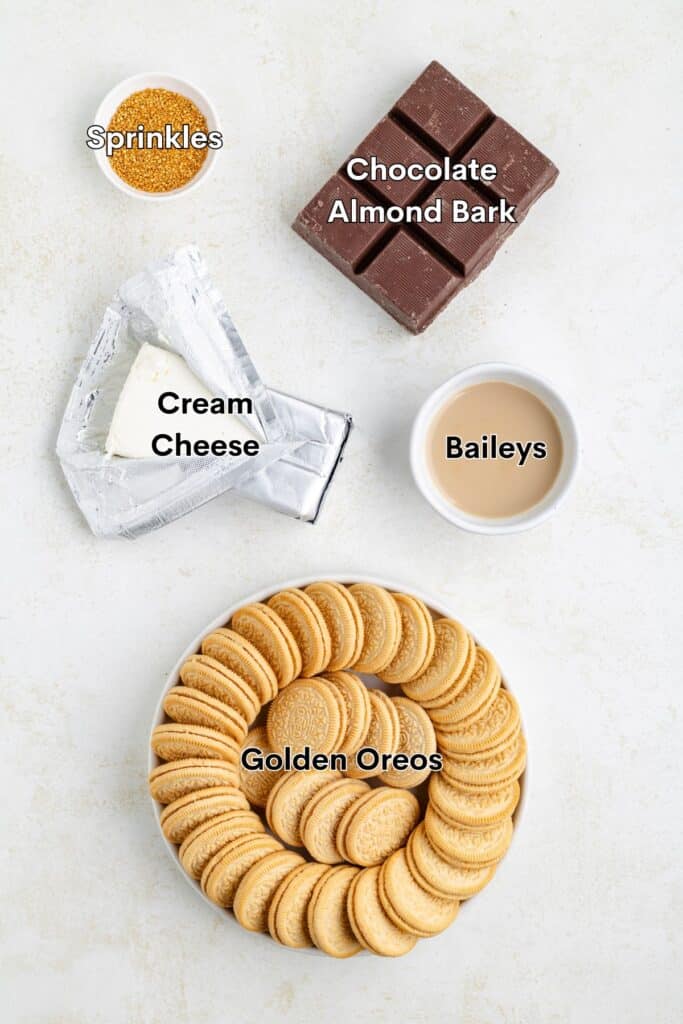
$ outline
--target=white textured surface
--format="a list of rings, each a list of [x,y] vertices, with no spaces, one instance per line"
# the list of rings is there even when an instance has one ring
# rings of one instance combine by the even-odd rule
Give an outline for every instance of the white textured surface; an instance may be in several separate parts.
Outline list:
[[[489,3],[464,2],[270,3],[184,2],[26,3],[4,6],[2,211],[3,527],[2,678],[3,682],[2,1005],[7,1022],[334,1022],[457,1021],[463,1024],[667,1024],[681,1017],[680,562],[680,336],[676,336],[675,226],[681,177],[675,105],[680,5],[665,2]],[[498,654],[522,702],[533,760],[533,782],[523,830],[497,880],[445,936],[421,943],[406,961],[334,961],[294,954],[225,926],[179,879],[158,838],[144,787],[147,729],[161,682],[187,640],[222,607],[272,580],[332,568],[389,574],[438,593]],[[95,541],[78,515],[53,455],[57,427],[72,380],[107,300],[123,277],[185,240],[198,242],[268,383],[353,412],[358,426],[320,524],[307,527],[229,497],[135,543]],[[479,280],[421,338],[411,338],[288,230],[297,210],[424,64],[436,56],[555,159],[561,178]],[[460,367],[487,358],[528,364],[555,382],[572,404],[583,432],[584,462],[575,492],[556,519],[527,535],[493,538],[459,534],[428,508],[408,479],[407,440],[412,417],[427,392]],[[228,144],[212,177],[197,193],[163,207],[129,201],[103,180],[82,138],[103,93],[124,75],[153,68],[174,70],[206,89],[219,110]]]

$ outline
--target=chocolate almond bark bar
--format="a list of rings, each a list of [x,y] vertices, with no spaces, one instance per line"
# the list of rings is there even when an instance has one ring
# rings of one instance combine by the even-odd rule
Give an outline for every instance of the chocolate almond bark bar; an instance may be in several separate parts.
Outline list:
[[[552,162],[437,62],[432,62],[367,136],[339,170],[299,214],[292,227],[298,233],[412,333],[422,332],[461,288],[469,284],[487,264],[541,194],[555,182],[558,172]],[[365,170],[363,180],[354,180]]]

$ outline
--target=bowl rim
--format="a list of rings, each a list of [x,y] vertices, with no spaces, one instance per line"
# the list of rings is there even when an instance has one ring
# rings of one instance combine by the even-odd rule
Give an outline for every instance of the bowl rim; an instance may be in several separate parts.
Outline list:
[[[575,418],[568,404],[551,382],[536,372],[514,364],[493,361],[473,364],[457,372],[429,394],[420,407],[413,422],[410,440],[410,467],[415,484],[428,503],[447,521],[469,532],[492,535],[501,535],[521,532],[539,525],[548,519],[566,499],[578,472],[580,457],[578,429]],[[472,385],[499,380],[516,385],[527,389],[546,405],[554,415],[563,440],[563,456],[557,478],[547,495],[540,502],[518,515],[498,520],[470,515],[450,503],[437,487],[427,466],[425,447],[427,430],[437,411],[451,395]]]
[[[91,124],[106,127],[113,112],[126,96],[145,88],[170,88],[184,95],[199,107],[206,118],[209,130],[221,130],[215,107],[205,92],[189,80],[165,71],[136,72],[111,87],[99,103]],[[135,188],[123,180],[113,169],[103,149],[93,151],[96,163],[106,179],[124,194],[140,200],[152,202],[167,202],[193,190],[206,180],[213,169],[218,151],[207,147],[207,155],[202,166],[192,179],[179,188],[166,192],[154,193]]]
[[[443,601],[400,581],[377,575],[343,572],[328,572],[295,577],[260,588],[247,596],[232,603],[198,632],[182,653],[167,676],[156,705],[147,743],[147,775],[162,762],[153,752],[151,746],[151,737],[156,726],[164,722],[163,700],[168,690],[178,683],[180,669],[185,660],[199,649],[201,642],[206,635],[225,624],[239,608],[251,603],[262,601],[281,590],[304,587],[311,583],[323,580],[331,580],[349,585],[356,582],[372,583],[394,592],[406,593],[421,599],[431,611],[446,617],[453,617],[452,612]],[[210,901],[201,889],[199,882],[189,877],[182,867],[178,855],[178,848],[165,837],[160,825],[160,814],[164,807],[147,794],[152,805],[159,834],[168,854],[185,881],[215,913],[221,914],[233,927],[240,928],[234,917]],[[515,827],[511,844],[515,842],[521,821],[525,813],[529,784],[529,756],[527,735],[527,756],[525,768],[520,779],[520,796],[513,817]],[[325,955],[313,947],[296,951],[316,955]],[[509,855],[509,848],[496,870],[497,874],[503,869]],[[250,933],[268,941],[270,936],[259,933]],[[465,910],[475,897],[463,901]],[[502,681],[507,686],[506,674],[501,670]],[[475,895],[480,898],[486,890]]]

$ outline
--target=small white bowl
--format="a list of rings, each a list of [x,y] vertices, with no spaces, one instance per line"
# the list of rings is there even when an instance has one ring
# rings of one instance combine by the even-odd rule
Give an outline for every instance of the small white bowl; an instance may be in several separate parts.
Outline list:
[[[181,94],[194,103],[206,118],[208,131],[220,130],[215,109],[206,95],[196,87],[183,79],[168,74],[157,72],[148,72],[129,77],[111,89],[102,101],[94,117],[93,124],[102,126],[107,129],[113,115],[120,104],[132,94],[146,89],[161,88]],[[168,201],[194,189],[207,178],[214,166],[218,150],[207,148],[207,156],[198,173],[188,182],[179,188],[166,192],[154,193],[134,188],[116,174],[104,149],[94,150],[95,159],[104,176],[116,187],[129,196],[150,201]]]
[[[551,384],[535,373],[509,364],[492,362],[474,365],[456,374],[430,395],[419,410],[412,429],[410,448],[411,469],[417,487],[435,510],[451,523],[471,532],[486,534],[511,534],[537,526],[553,514],[568,492],[576,474],[579,458],[579,443],[575,420],[567,404]],[[495,381],[509,383],[528,390],[545,404],[555,416],[562,438],[563,456],[559,473],[551,489],[540,502],[516,516],[501,518],[487,518],[470,515],[447,500],[434,481],[427,464],[426,450],[427,434],[437,412],[452,395],[476,384]]]

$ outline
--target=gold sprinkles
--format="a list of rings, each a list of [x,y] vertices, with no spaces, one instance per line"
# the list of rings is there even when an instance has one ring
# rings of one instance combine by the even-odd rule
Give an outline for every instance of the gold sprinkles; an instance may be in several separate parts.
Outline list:
[[[136,140],[132,139],[132,146],[117,150],[109,158],[113,169],[120,178],[132,187],[145,192],[156,193],[170,192],[185,185],[197,175],[207,157],[207,148],[139,148]],[[133,93],[119,105],[108,126],[108,132],[137,132],[141,125],[145,132],[157,131],[163,133],[167,124],[175,131],[181,131],[186,124],[189,134],[208,131],[206,118],[193,102],[181,94],[162,88],[151,88]]]

